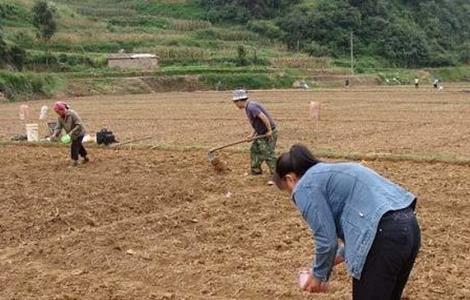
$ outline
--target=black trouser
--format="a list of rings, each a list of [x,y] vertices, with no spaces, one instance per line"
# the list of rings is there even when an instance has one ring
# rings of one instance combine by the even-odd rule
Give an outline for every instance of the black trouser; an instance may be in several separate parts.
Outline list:
[[[76,161],[79,159],[79,155],[83,157],[84,159],[87,155],[87,152],[83,146],[82,141],[84,137],[84,135],[82,135],[80,136],[72,139],[71,148],[71,159]]]
[[[413,266],[420,247],[421,240],[420,229],[413,210],[410,208],[400,210],[386,213],[382,218],[379,224],[376,236],[367,257],[364,267],[362,271],[360,280],[353,279],[353,300],[359,300],[377,299],[384,300],[400,300],[401,296]]]

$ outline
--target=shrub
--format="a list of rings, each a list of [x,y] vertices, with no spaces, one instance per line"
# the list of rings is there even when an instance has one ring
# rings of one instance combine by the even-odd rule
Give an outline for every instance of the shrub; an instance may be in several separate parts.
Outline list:
[[[248,65],[247,54],[245,47],[243,45],[239,45],[237,49],[237,62],[239,66],[244,66]]]
[[[328,48],[324,46],[322,46],[316,42],[314,41],[307,45],[305,50],[310,56],[319,57],[329,56],[330,52]]]
[[[282,75],[276,74],[272,75],[260,73],[252,73],[248,74],[210,74],[200,75],[198,79],[213,87],[222,85],[226,89],[244,88],[251,89],[274,88],[287,88],[292,87],[292,85],[295,80],[296,79],[288,75]]]
[[[235,41],[254,41],[259,40],[259,36],[256,34],[248,31],[238,30],[229,30],[210,28],[205,29],[197,30],[194,37],[201,39],[212,40]]]
[[[446,53],[439,53],[435,52],[430,58],[429,61],[429,65],[433,67],[453,66],[457,65],[457,60],[455,56],[450,53],[444,52]]]
[[[137,16],[135,17],[124,18],[122,17],[115,17],[108,20],[108,23],[115,26],[121,26],[142,27],[165,28],[169,27],[169,22],[165,19],[160,18],[151,16]]]
[[[56,89],[60,88],[62,84],[62,80],[56,76],[50,75],[28,73],[24,73],[1,71],[0,74],[0,90],[6,97],[12,101],[23,98],[50,97]]]
[[[189,2],[184,1],[183,3],[160,3],[153,1],[139,1],[135,7],[136,11],[142,13],[152,15],[162,15],[176,18],[197,19],[202,19],[203,12],[196,2],[195,4],[193,1]]]
[[[15,67],[16,69],[21,71],[23,68],[25,62],[26,56],[26,52],[20,47],[16,45],[13,45],[10,49],[9,51],[10,61]]]
[[[20,31],[16,33],[13,36],[12,40],[19,46],[25,48],[33,48],[33,47],[35,43],[34,36],[29,33],[30,32],[24,31]]]
[[[253,20],[248,22],[247,26],[250,30],[263,36],[267,37],[271,39],[278,39],[282,37],[282,33],[281,29],[272,22],[271,21],[261,20]]]
[[[169,21],[169,28],[180,31],[188,31],[202,29],[211,27],[212,25],[210,22],[201,20],[186,20],[172,19],[170,20]]]
[[[458,57],[460,62],[464,64],[470,64],[470,42],[465,42],[459,47],[458,52],[459,53]]]
[[[56,65],[60,66],[61,69],[66,70],[70,69],[72,67],[82,65],[95,68],[100,67],[106,66],[106,60],[104,56],[100,57],[93,57],[85,55],[77,54],[60,53],[44,52],[37,51],[28,53],[25,64],[30,67],[46,65],[46,64],[53,68],[55,64]]]
[[[24,7],[20,5],[11,3],[1,3],[0,6],[0,17],[1,19],[12,20],[22,22],[29,21],[31,17],[31,15],[29,11]]]

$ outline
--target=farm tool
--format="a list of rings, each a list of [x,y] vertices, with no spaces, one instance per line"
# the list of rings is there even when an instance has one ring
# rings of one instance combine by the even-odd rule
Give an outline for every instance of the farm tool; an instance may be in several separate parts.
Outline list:
[[[255,140],[267,137],[267,135],[260,135],[250,138],[248,138],[234,142],[210,149],[208,153],[208,159],[209,161],[216,171],[221,172],[225,170],[225,164],[217,157],[216,152],[216,151],[229,147],[239,144],[244,143],[250,142]]]
[[[147,137],[135,139],[121,143],[115,144],[110,147],[117,149],[123,146],[124,145],[132,144],[134,143],[143,141],[152,139],[154,137],[152,136],[147,136]]]

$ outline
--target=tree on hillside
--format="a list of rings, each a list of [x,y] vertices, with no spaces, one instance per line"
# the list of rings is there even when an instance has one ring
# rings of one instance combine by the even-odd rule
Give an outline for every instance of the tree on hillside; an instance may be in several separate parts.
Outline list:
[[[355,30],[360,27],[360,14],[358,10],[344,1],[336,1],[326,0],[319,2],[316,9],[307,11],[301,10],[295,10],[279,20],[279,26],[285,33],[284,40],[290,49],[304,50],[311,45],[313,41],[318,44],[329,49],[333,50],[333,54],[341,55],[349,52],[349,40],[350,32]]]
[[[7,54],[7,46],[4,40],[3,35],[3,31],[2,24],[3,22],[2,17],[4,16],[0,15],[0,65],[2,65],[6,62],[5,61]]]
[[[462,63],[466,64],[470,64],[470,41],[467,41],[459,47],[459,59]]]
[[[312,39],[329,48],[330,49],[335,49],[335,54],[340,55],[348,54],[350,49],[350,32],[352,31],[356,32],[361,26],[361,15],[359,11],[344,1],[323,1],[319,3],[318,8],[311,13],[309,25],[311,29],[310,35]]]
[[[244,46],[243,45],[239,45],[237,49],[238,56],[237,59],[237,64],[240,66],[244,66],[248,65],[248,61],[246,57],[247,56],[247,52]]]
[[[206,17],[213,22],[218,22],[225,21],[239,23],[245,23],[251,19],[257,18],[255,19],[272,18],[278,16],[285,12],[285,10],[302,1],[299,0],[199,0],[200,5],[207,10]]]
[[[383,38],[378,41],[379,49],[383,54],[386,57],[394,64],[398,66],[413,67],[417,67],[429,63],[430,57],[430,49],[424,33],[410,23],[401,23],[397,23],[391,24],[383,34]]]
[[[8,50],[7,45],[4,40],[3,37],[3,32],[1,28],[0,29],[0,65],[2,65],[7,62],[6,61]]]
[[[24,50],[15,44],[11,42],[7,43],[4,39],[3,32],[1,25],[1,18],[0,21],[0,67],[5,67],[7,64],[11,68],[22,71],[23,67],[26,56],[26,54]]]
[[[3,30],[1,26],[1,19],[0,21],[0,66],[2,67],[9,63],[9,59],[10,55],[8,46],[5,40],[4,39]]]
[[[42,39],[46,42],[50,40],[55,33],[57,29],[57,24],[55,18],[55,13],[54,9],[50,7],[46,1],[40,0],[34,5],[33,10],[33,16],[32,23],[36,28],[38,37]]]
[[[26,58],[26,53],[24,49],[17,45],[14,45],[9,48],[9,61],[16,69],[17,70],[22,71],[23,69]]]
[[[468,19],[470,12],[470,0],[308,0],[198,0],[206,12],[206,17],[212,22],[221,22],[247,24],[248,29],[270,39],[284,41],[290,50],[303,51],[315,56],[330,55],[337,57],[348,57],[350,52],[350,35],[354,31],[354,54],[360,57],[380,61],[391,66],[413,67],[430,66],[447,66],[469,62],[470,23]]]
[[[36,27],[37,31],[37,36],[41,39],[47,44],[52,37],[55,33],[57,29],[57,24],[55,18],[55,10],[49,6],[47,2],[43,0],[37,1],[33,9],[33,15],[32,24]],[[48,67],[48,55],[46,55],[46,66]]]
[[[280,20],[278,25],[284,31],[283,38],[284,42],[286,43],[289,49],[299,51],[301,47],[302,49],[308,41],[306,39],[309,34],[309,16],[303,11],[299,10],[295,10]]]

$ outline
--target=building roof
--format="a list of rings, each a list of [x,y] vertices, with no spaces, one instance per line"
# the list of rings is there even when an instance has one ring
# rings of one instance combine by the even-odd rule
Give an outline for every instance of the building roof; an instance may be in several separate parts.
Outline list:
[[[121,59],[156,59],[160,58],[158,56],[154,54],[142,53],[117,53],[113,54],[108,54],[108,59],[118,60]]]

